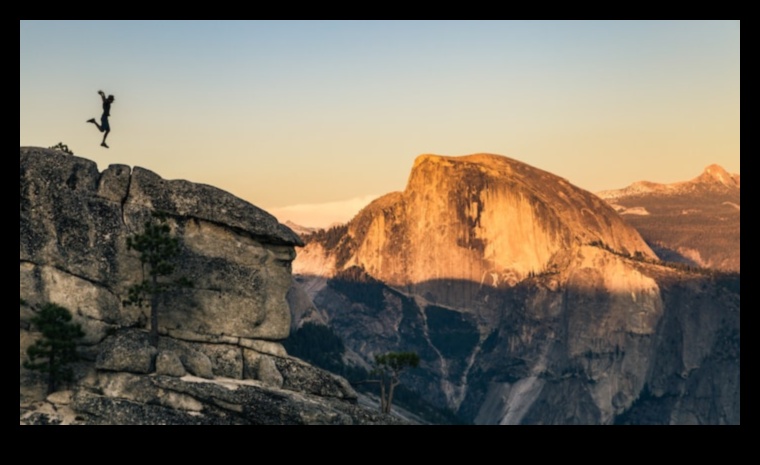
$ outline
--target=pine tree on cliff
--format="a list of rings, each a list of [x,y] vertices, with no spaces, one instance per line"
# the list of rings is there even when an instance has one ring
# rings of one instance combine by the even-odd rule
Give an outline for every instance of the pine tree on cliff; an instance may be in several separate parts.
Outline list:
[[[392,404],[393,397],[396,386],[400,384],[400,373],[407,368],[418,366],[420,359],[417,353],[413,352],[391,352],[375,356],[375,361],[374,368],[371,374],[380,378],[372,381],[380,383],[380,411],[383,413],[390,413]]]
[[[180,243],[178,238],[172,236],[170,227],[166,222],[167,216],[162,213],[154,212],[151,219],[145,223],[143,231],[127,238],[127,246],[129,250],[134,250],[139,253],[142,266],[143,277],[142,281],[128,288],[128,299],[124,301],[124,305],[150,306],[150,342],[155,348],[158,344],[158,304],[160,295],[173,289],[181,287],[192,287],[192,283],[183,276],[170,282],[164,279],[174,273],[175,267],[174,263],[180,252]]]
[[[48,303],[43,306],[38,314],[31,319],[31,323],[39,329],[43,336],[27,349],[28,359],[24,362],[24,366],[29,369],[47,373],[48,379],[48,393],[53,393],[60,381],[71,381],[74,373],[69,365],[79,359],[76,349],[77,340],[83,337],[84,333],[79,324],[70,323],[72,316],[68,309],[53,303]]]

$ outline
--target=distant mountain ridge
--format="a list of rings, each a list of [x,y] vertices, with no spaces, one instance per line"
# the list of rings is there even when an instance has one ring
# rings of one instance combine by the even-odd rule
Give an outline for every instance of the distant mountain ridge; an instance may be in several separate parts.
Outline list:
[[[635,182],[625,188],[600,191],[597,195],[602,198],[609,201],[616,199],[644,195],[664,194],[677,195],[703,190],[732,191],[740,188],[740,175],[730,173],[717,164],[712,164],[705,168],[701,174],[691,180],[664,184],[647,181],[641,181]]]
[[[609,203],[632,226],[636,228],[661,259],[680,262],[695,266],[740,272],[740,174],[731,174],[718,165],[707,166],[700,175],[688,181],[665,184],[640,181],[622,189],[602,191],[597,194]]]
[[[295,223],[291,221],[287,220],[283,224],[299,235],[307,235],[315,232],[318,228],[303,226]]]

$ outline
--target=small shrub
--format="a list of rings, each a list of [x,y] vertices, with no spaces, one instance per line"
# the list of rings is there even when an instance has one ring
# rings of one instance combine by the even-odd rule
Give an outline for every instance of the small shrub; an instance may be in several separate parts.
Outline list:
[[[73,151],[71,151],[67,145],[62,143],[63,142],[59,142],[59,143],[48,148],[59,151],[70,155],[74,155]]]

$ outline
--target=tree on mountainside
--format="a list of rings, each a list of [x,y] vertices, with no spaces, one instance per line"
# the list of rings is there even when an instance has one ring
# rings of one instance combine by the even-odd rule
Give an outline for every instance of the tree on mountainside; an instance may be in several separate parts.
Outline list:
[[[380,384],[380,411],[383,413],[390,413],[395,389],[400,383],[400,376],[401,372],[408,368],[418,367],[420,359],[418,354],[414,352],[389,352],[387,353],[375,356],[374,368],[370,374],[378,378],[370,382],[376,382]]]
[[[79,324],[70,323],[72,316],[68,309],[53,303],[44,304],[38,314],[31,319],[31,323],[38,328],[43,337],[27,348],[28,359],[23,363],[25,368],[47,373],[48,381],[47,393],[52,393],[61,381],[71,381],[73,377],[73,371],[69,365],[79,359],[76,349],[77,340],[83,337],[84,333]]]
[[[124,301],[124,305],[150,306],[151,310],[150,319],[150,342],[155,348],[158,344],[158,299],[160,295],[172,289],[183,287],[192,287],[192,283],[186,277],[181,277],[172,281],[166,281],[162,279],[173,274],[175,269],[174,261],[180,253],[180,243],[178,238],[172,236],[170,228],[166,222],[167,218],[166,214],[154,212],[151,219],[146,222],[142,233],[136,234],[127,238],[127,249],[137,251],[140,255],[140,260],[142,264],[143,277],[142,281],[128,288],[128,299]]]

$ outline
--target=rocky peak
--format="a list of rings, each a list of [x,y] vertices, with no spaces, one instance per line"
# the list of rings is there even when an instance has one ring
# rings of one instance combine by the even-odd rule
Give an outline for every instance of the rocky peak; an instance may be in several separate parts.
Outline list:
[[[712,164],[705,168],[702,174],[693,180],[693,182],[712,184],[719,184],[731,188],[738,188],[739,184],[737,179],[720,166],[716,164]]]
[[[637,253],[653,258],[654,254],[635,231],[624,223],[609,205],[590,193],[572,185],[564,179],[511,158],[490,154],[480,154],[458,157],[425,154],[416,158],[404,192],[389,194],[378,199],[360,212],[349,224],[347,238],[337,243],[332,251],[323,248],[336,257],[333,273],[350,266],[360,266],[375,278],[395,286],[415,286],[442,280],[493,286],[510,285],[534,273],[546,270],[556,252],[572,245],[602,243],[616,251],[632,255]],[[303,264],[295,261],[296,272],[304,274],[324,274],[324,270],[310,270],[308,264],[330,262],[313,259],[317,244],[311,242],[304,253],[312,259]]]
[[[645,195],[680,195],[706,191],[711,192],[717,191],[730,194],[737,193],[740,187],[740,176],[736,174],[731,174],[717,164],[712,164],[705,168],[700,175],[691,180],[665,184],[646,181],[637,181],[622,189],[607,190],[596,193],[602,198],[609,201]]]

